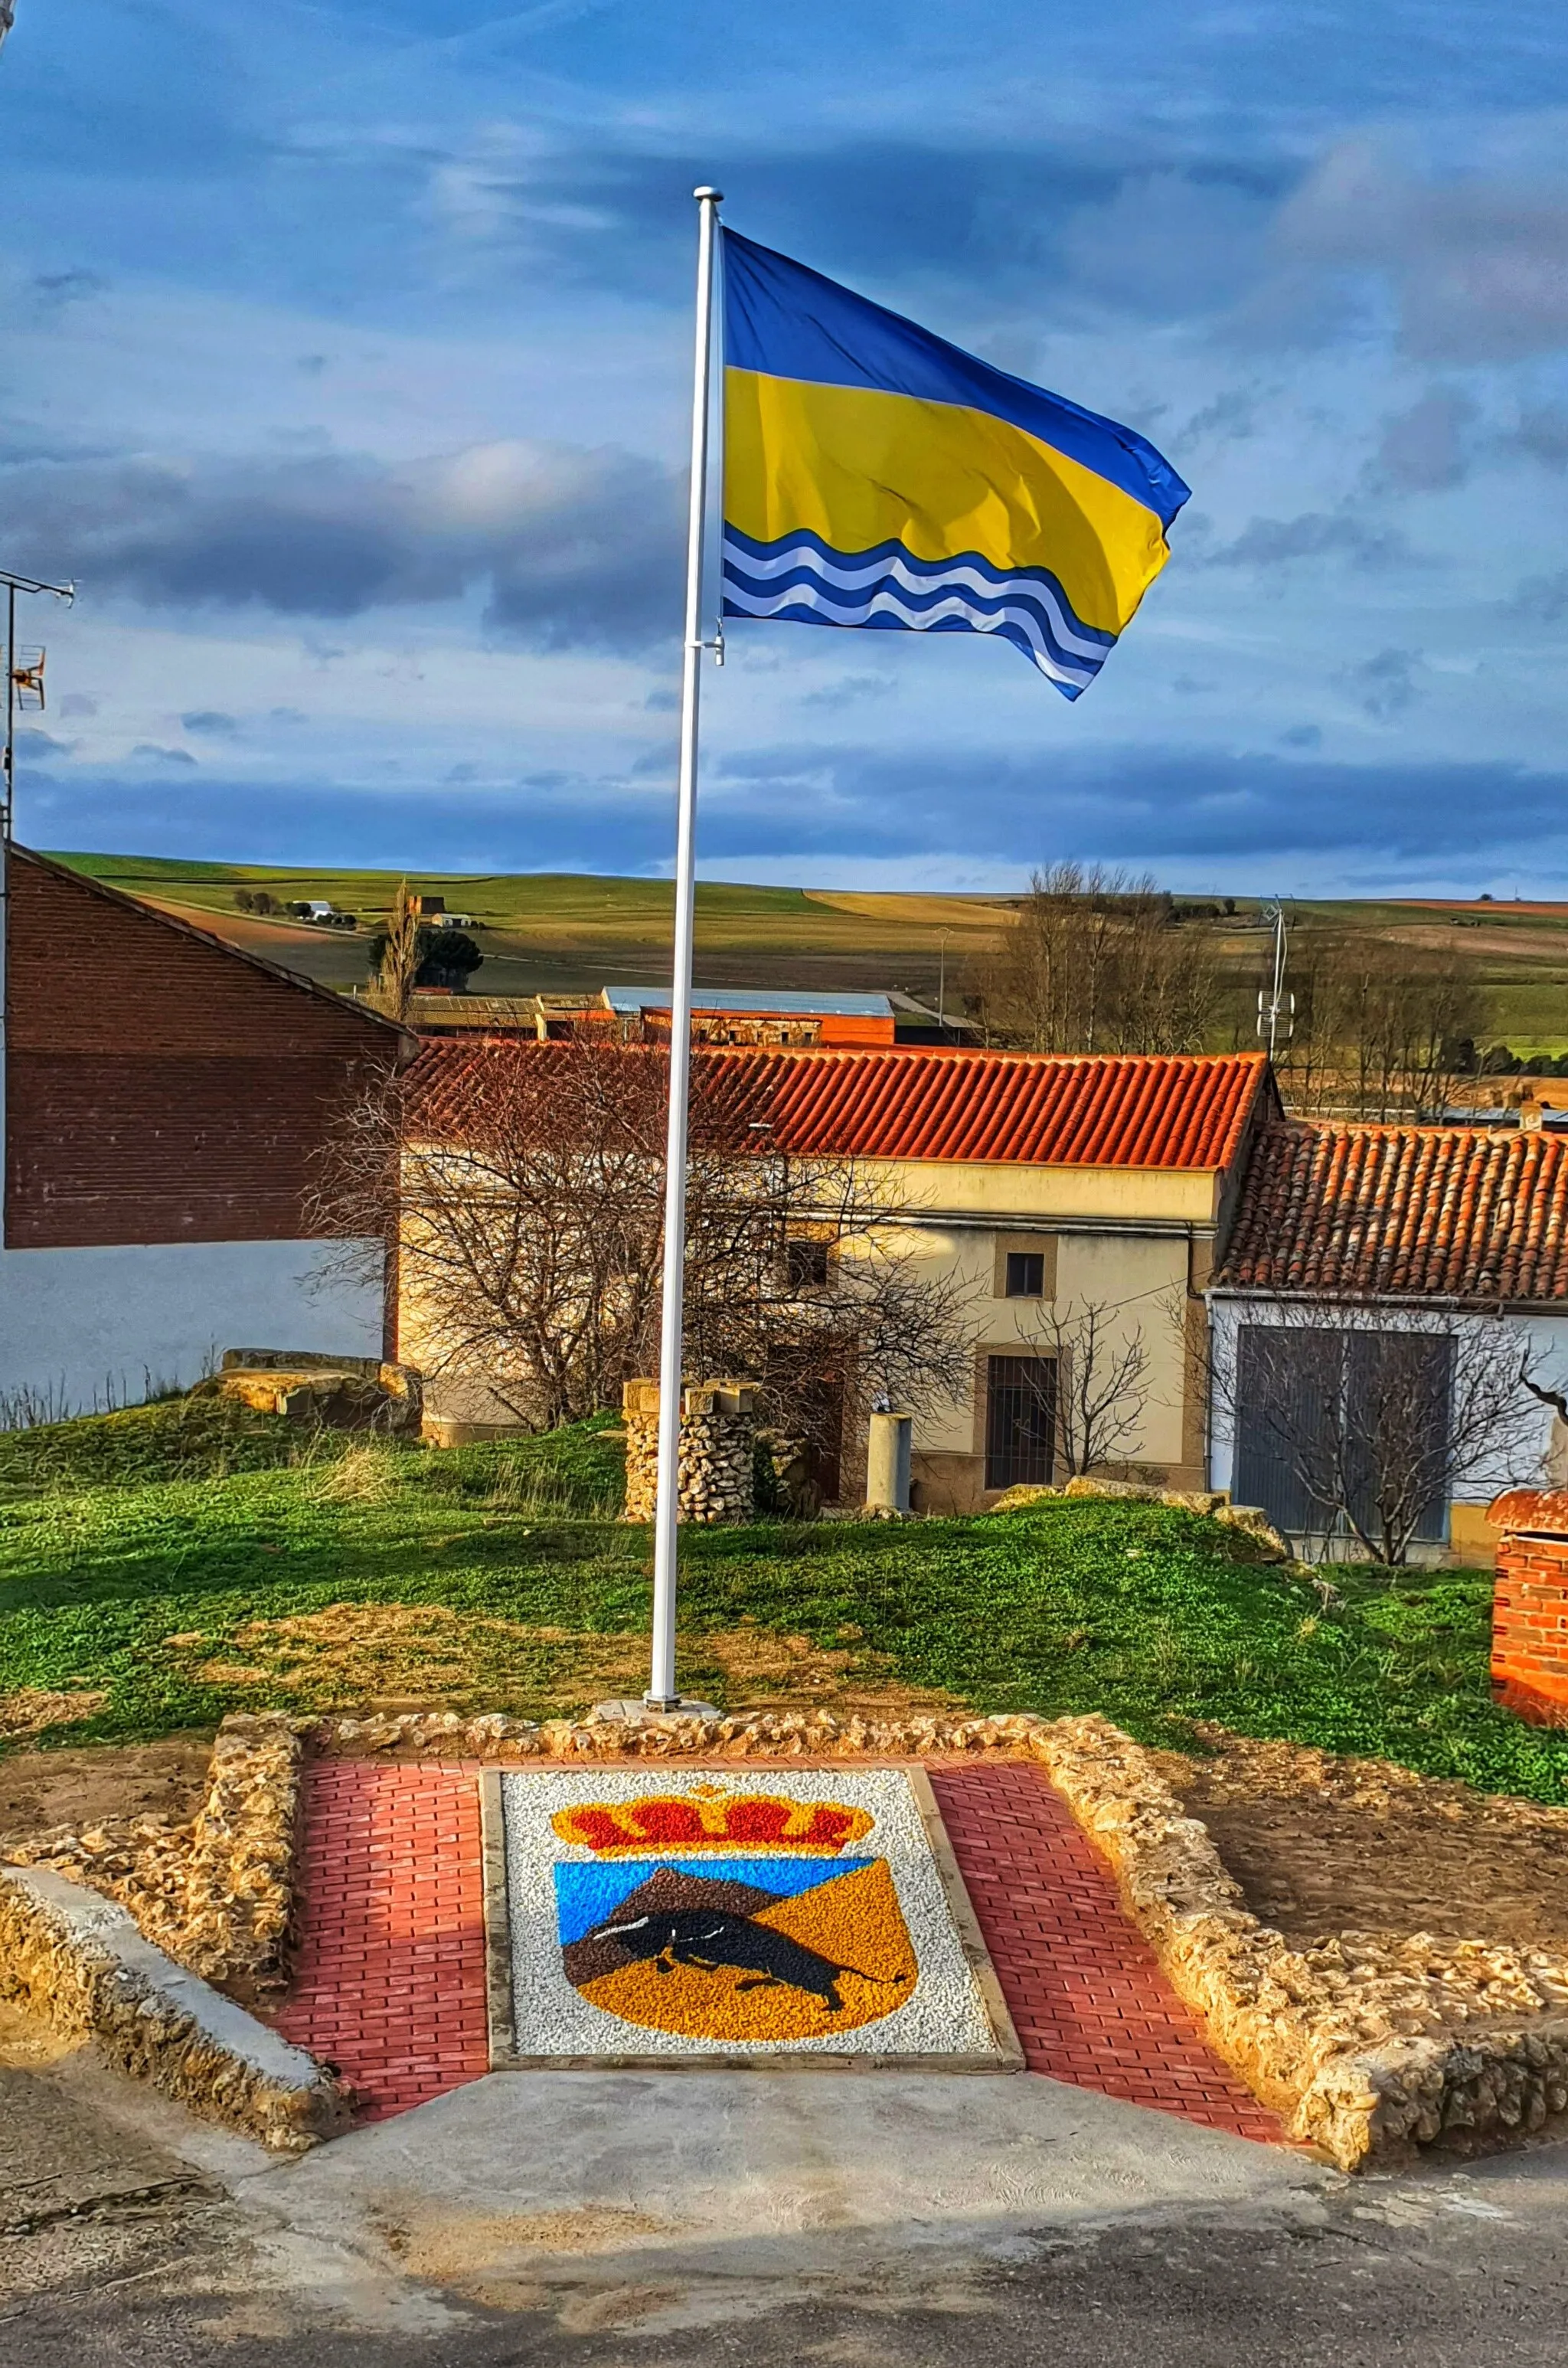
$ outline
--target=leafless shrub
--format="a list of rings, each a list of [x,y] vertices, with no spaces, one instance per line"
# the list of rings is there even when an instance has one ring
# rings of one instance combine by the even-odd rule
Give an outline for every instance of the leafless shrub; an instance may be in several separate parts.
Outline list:
[[[1120,1310],[1108,1303],[1079,1301],[1064,1304],[1028,1303],[1029,1313],[1017,1309],[1017,1330],[1028,1356],[1050,1365],[1054,1405],[1055,1460],[1066,1477],[1100,1470],[1127,1458],[1142,1439],[1151,1363],[1141,1326],[1129,1332],[1119,1320]]]

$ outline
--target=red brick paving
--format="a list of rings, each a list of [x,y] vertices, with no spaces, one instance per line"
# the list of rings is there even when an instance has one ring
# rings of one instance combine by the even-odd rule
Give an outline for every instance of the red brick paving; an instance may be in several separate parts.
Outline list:
[[[294,1987],[276,2022],[284,2035],[335,2066],[365,2100],[364,2118],[380,2120],[486,2073],[488,2050],[479,1797],[475,1768],[324,1761],[308,1770],[300,1884],[302,1917]]]
[[[1111,1873],[1040,1771],[1027,1763],[995,1762],[929,1770],[950,1842],[1031,2071],[1244,2136],[1278,2144],[1281,2127],[1210,2049],[1198,2023],[1167,1985],[1148,1945],[1120,1907]]]
[[[364,2118],[383,2119],[481,2076],[488,2069],[479,1798],[474,1767],[322,1761],[308,1771],[301,1872],[301,1927],[293,1992],[275,2021],[284,2035],[336,2066],[365,2099]],[[930,1780],[1031,2071],[1255,2139],[1279,2142],[1280,2127],[1210,2051],[1196,2021],[1168,1988],[1147,1945],[1122,1911],[1109,1871],[1037,1769],[1021,1763],[933,1767]]]

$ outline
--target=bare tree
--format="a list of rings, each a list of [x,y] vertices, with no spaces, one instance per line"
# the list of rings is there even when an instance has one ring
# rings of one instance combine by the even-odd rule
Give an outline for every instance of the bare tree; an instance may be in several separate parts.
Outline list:
[[[654,1371],[658,1333],[667,1059],[653,1048],[579,1042],[490,1044],[459,1061],[430,1055],[402,1075],[385,1074],[348,1113],[329,1156],[316,1199],[316,1222],[339,1238],[346,1260],[379,1235],[397,1240],[403,1298],[431,1375],[482,1383],[522,1421],[541,1429],[617,1404],[624,1380]],[[704,1054],[694,1057],[686,1292],[687,1372],[744,1376],[761,1383],[774,1421],[824,1450],[836,1449],[846,1394],[882,1395],[914,1408],[961,1388],[969,1358],[960,1288],[933,1277],[900,1231],[897,1198],[852,1160],[801,1158],[776,1146],[761,1091],[739,1101]]]
[[[1400,1567],[1424,1530],[1432,1536],[1457,1488],[1467,1480],[1497,1486],[1532,1475],[1542,1459],[1538,1398],[1547,1395],[1529,1379],[1532,1360],[1506,1320],[1479,1314],[1379,1307],[1375,1311],[1274,1301],[1263,1321],[1244,1321],[1233,1354],[1213,1357],[1214,1396],[1228,1417],[1236,1440],[1236,1486],[1240,1493],[1265,1502],[1280,1527],[1299,1534],[1351,1537],[1372,1561]]]
[[[1059,1305],[1031,1302],[1016,1307],[1017,1329],[1029,1363],[1042,1368],[1049,1378],[1037,1384],[1050,1391],[1054,1436],[1054,1462],[1068,1477],[1100,1470],[1125,1460],[1142,1439],[1151,1363],[1141,1327],[1128,1331],[1119,1320],[1120,1309],[1111,1304],[1079,1300]]]
[[[1296,1030],[1280,1060],[1280,1088],[1290,1107],[1305,1114],[1346,1116],[1378,1123],[1439,1120],[1451,1102],[1483,1019],[1473,968],[1460,957],[1435,961],[1421,951],[1361,934],[1304,934],[1291,970],[1297,1002]]]
[[[387,1016],[400,1021],[407,1019],[424,950],[417,902],[403,881],[395,892],[389,913],[376,972],[366,999]]]
[[[1220,985],[1212,931],[1203,920],[1182,918],[1173,900],[1147,880],[1062,862],[1036,873],[995,953],[981,965],[976,983],[990,1038],[1047,1053],[1164,1053],[1200,1050],[1216,1011]]]

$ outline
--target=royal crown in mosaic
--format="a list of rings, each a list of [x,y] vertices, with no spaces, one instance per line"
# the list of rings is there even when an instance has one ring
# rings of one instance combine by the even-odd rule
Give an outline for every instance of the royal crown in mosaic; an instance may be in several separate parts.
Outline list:
[[[555,1813],[551,1822],[558,1838],[606,1858],[657,1850],[737,1852],[777,1850],[831,1857],[866,1836],[874,1821],[868,1810],[835,1803],[796,1800],[781,1795],[729,1793],[705,1786],[676,1796],[649,1795],[625,1802],[588,1803]]]

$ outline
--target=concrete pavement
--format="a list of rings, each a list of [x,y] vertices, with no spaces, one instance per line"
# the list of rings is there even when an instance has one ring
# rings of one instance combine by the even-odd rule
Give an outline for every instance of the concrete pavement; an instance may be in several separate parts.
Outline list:
[[[849,2368],[1559,2368],[1568,2344],[1568,2148],[1550,2148],[1460,2170],[1355,2182],[1306,2160],[1040,2078],[795,2073],[498,2075],[283,2165],[78,2059],[18,2066],[14,2053],[4,2108],[25,2118],[36,2156],[76,2164],[80,2217],[0,2242],[0,2262],[26,2268],[0,2302],[0,2358],[11,2368],[773,2368],[808,2360]]]
[[[1036,2231],[1213,2209],[1288,2214],[1317,2196],[1325,2174],[1300,2157],[1032,2076],[779,2072],[497,2074],[241,2186],[244,2205],[488,2307],[548,2307],[574,2325],[634,2289],[648,2299],[641,2322],[665,2329],[720,2324],[814,2296],[945,2294],[987,2264],[1028,2259]]]

